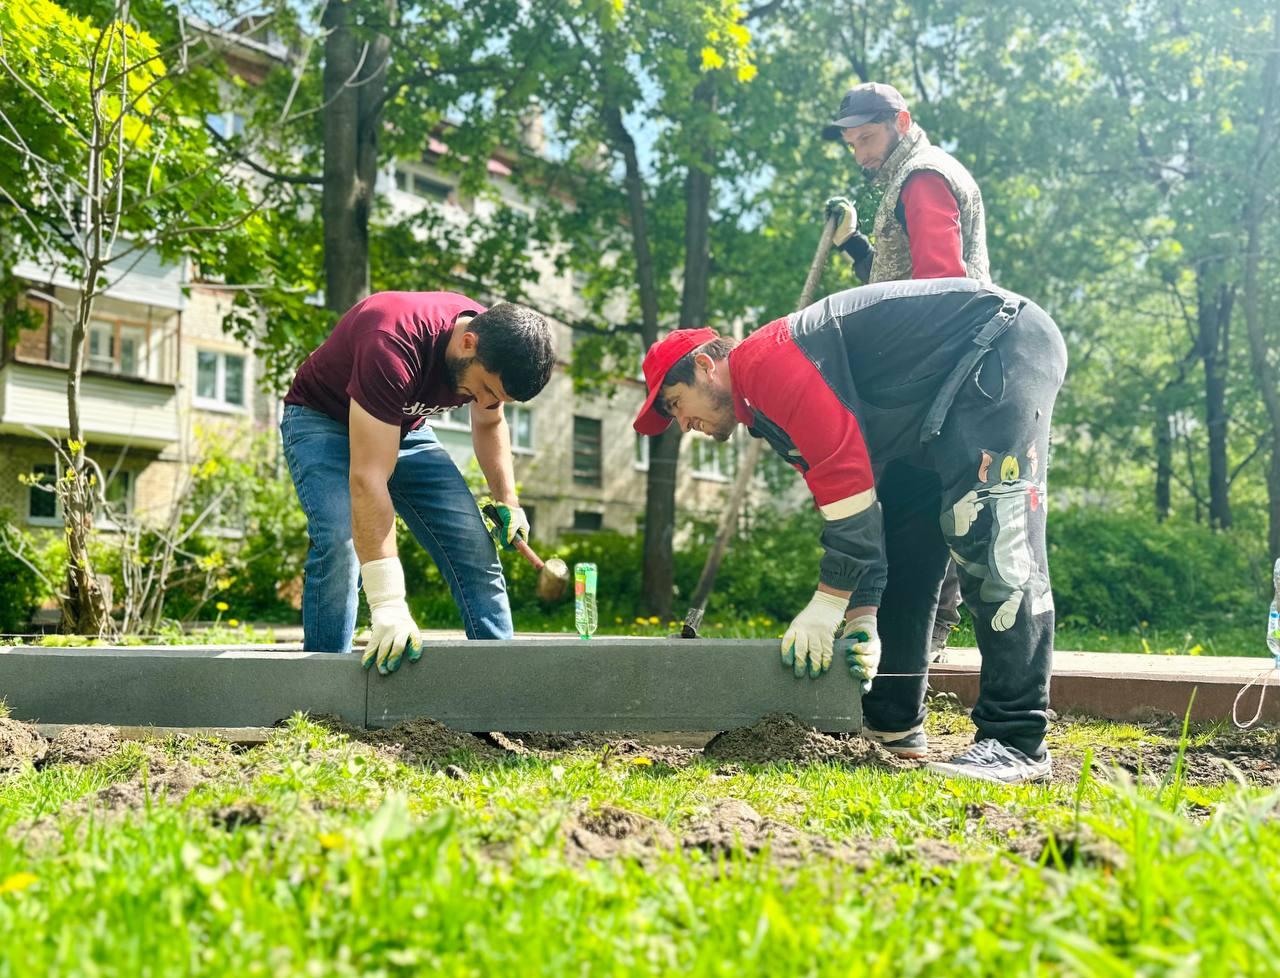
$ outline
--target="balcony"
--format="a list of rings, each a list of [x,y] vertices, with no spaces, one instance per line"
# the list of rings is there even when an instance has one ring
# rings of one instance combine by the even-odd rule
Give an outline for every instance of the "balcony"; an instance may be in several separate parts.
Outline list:
[[[123,444],[161,450],[180,440],[177,391],[175,384],[87,371],[82,376],[80,398],[81,423],[85,438],[92,443]],[[60,366],[10,361],[0,368],[0,432],[30,435],[29,426],[57,435],[65,435],[68,427],[66,385],[68,372]]]

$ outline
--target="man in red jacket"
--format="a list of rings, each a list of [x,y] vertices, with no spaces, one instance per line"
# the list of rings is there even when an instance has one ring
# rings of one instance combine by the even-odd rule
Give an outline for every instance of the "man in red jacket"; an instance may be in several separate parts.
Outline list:
[[[955,556],[983,661],[974,719],[978,742],[957,757],[930,766],[945,773],[1009,783],[1047,780],[1052,769],[1045,743],[1054,618],[1044,539],[1046,478],[1051,411],[1066,370],[1066,349],[1052,318],[1027,299],[965,277],[879,284],[840,292],[761,328],[736,345],[708,329],[676,330],[650,348],[643,365],[649,395],[633,426],[643,435],[659,435],[670,423],[726,441],[741,422],[802,473],[824,520],[817,590],[782,638],[783,663],[817,679],[830,665],[837,636],[850,640],[849,666],[870,688],[864,699],[864,735],[903,757],[926,757],[925,691],[932,622],[949,556]],[[883,633],[883,676],[877,679]]]

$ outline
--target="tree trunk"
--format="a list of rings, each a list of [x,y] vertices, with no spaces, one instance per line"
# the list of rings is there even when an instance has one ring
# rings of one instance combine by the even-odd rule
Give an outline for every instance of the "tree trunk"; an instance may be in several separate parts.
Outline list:
[[[1208,282],[1209,272],[1202,269],[1198,274],[1198,319],[1201,353],[1204,369],[1206,427],[1208,436],[1209,490],[1209,521],[1212,528],[1223,529],[1231,527],[1231,513],[1228,495],[1229,485],[1227,452],[1228,420],[1226,409],[1226,390],[1231,316],[1235,293],[1235,288],[1219,282],[1215,287]]]
[[[1156,463],[1156,472],[1154,496],[1156,521],[1161,523],[1169,517],[1171,508],[1172,451],[1171,419],[1164,409],[1158,407],[1153,431]]]
[[[738,515],[745,500],[762,452],[763,443],[761,439],[752,438],[736,477],[733,489],[721,518],[717,533],[707,557],[686,616],[684,634],[690,638],[699,627],[722,560],[736,527]],[[827,262],[836,225],[836,218],[828,218],[799,296],[796,308],[802,308],[809,304]]]
[[[1272,14],[1272,40],[1262,76],[1263,105],[1250,171],[1249,193],[1242,215],[1246,231],[1244,274],[1244,307],[1251,363],[1261,394],[1270,428],[1271,454],[1267,478],[1268,500],[1268,543],[1271,560],[1280,559],[1280,388],[1280,373],[1269,362],[1269,347],[1261,312],[1259,272],[1262,227],[1272,181],[1268,177],[1267,165],[1280,137],[1277,124],[1277,113],[1280,109],[1280,2],[1276,2]]]
[[[665,619],[671,615],[674,586],[673,545],[675,522],[675,491],[679,448],[682,432],[672,425],[664,434],[651,441],[649,469],[647,473],[641,595],[642,610]],[[649,244],[644,184],[634,141],[625,126],[620,109],[607,102],[603,109],[603,120],[608,137],[624,160],[624,178],[641,314],[642,341],[646,349],[658,340],[658,299],[652,255]]]
[[[390,44],[387,34],[370,34],[366,41],[357,30],[355,4],[347,0],[333,0],[326,6],[323,23],[326,30],[323,88],[326,107],[324,113],[324,154],[322,208],[327,308],[340,315],[370,293],[368,226],[377,174],[380,113],[377,106],[385,90],[386,68]],[[387,0],[382,8],[393,22],[396,0]]]
[[[93,567],[88,545],[93,527],[95,486],[91,482],[92,469],[87,461],[80,409],[80,391],[87,331],[94,307],[99,276],[104,266],[104,230],[103,195],[107,180],[103,172],[110,140],[104,134],[103,91],[93,90],[93,126],[88,153],[85,186],[88,191],[81,232],[81,267],[76,315],[69,344],[66,391],[68,415],[67,456],[71,469],[55,493],[62,503],[67,555],[67,599],[63,606],[62,627],[65,632],[101,637],[110,627],[109,609]]]

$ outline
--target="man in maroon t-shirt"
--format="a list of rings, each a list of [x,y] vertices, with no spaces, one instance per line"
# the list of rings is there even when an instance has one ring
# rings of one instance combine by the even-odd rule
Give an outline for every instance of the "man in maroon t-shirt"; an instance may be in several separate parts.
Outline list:
[[[398,513],[420,544],[431,554],[458,604],[468,638],[510,638],[512,627],[503,574],[492,541],[510,550],[530,526],[517,500],[504,402],[529,400],[545,387],[556,359],[549,325],[532,310],[506,302],[489,309],[460,294],[444,292],[387,292],[372,295],[351,308],[320,347],[302,364],[286,397],[281,429],[285,456],[307,520],[310,544],[305,571],[303,603],[304,647],[311,651],[350,651],[361,580],[372,612],[372,629],[362,662],[384,674],[396,671],[406,650],[412,662],[422,654],[418,630],[406,604],[403,570],[396,551],[395,517]],[[461,473],[425,422],[433,414],[469,403],[474,451],[501,518],[490,536]]]

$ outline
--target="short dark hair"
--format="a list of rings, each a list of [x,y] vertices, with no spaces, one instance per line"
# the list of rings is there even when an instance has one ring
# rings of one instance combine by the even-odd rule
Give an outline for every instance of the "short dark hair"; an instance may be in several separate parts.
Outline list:
[[[709,356],[714,362],[726,359],[731,351],[737,344],[737,340],[731,337],[717,337],[686,354],[671,367],[664,376],[659,389],[678,384],[693,384],[696,377],[696,357],[700,355]],[[670,417],[664,396],[660,394],[653,405],[661,416]]]
[[[475,357],[485,369],[498,375],[505,392],[517,401],[529,401],[545,387],[551,375],[556,358],[552,331],[545,319],[531,309],[514,303],[503,302],[470,319],[465,328],[477,336]]]

